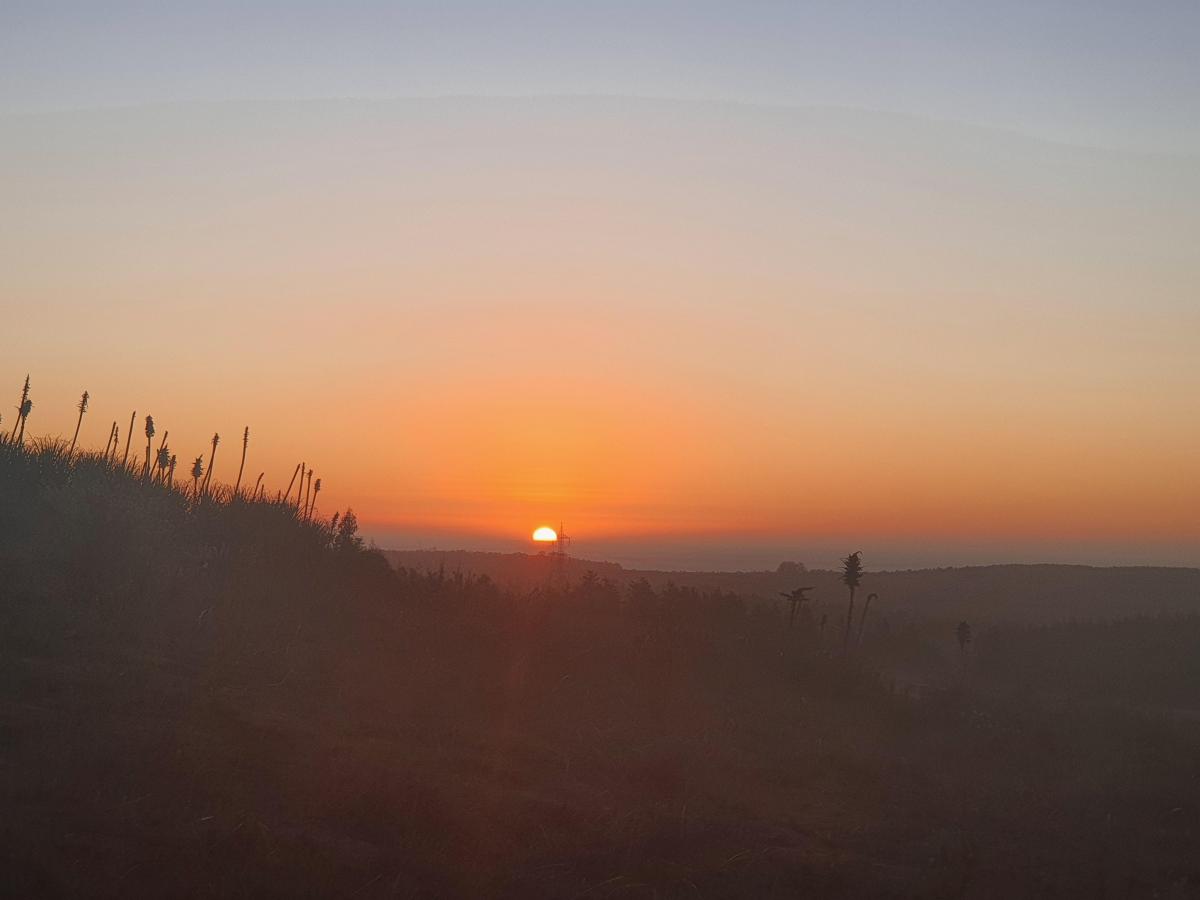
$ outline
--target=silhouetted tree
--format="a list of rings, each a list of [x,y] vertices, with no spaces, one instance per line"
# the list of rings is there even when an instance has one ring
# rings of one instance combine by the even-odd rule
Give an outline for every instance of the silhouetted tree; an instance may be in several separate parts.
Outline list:
[[[89,397],[89,393],[85,390],[82,395],[78,405],[79,414],[77,420],[77,425],[67,454],[73,454],[76,444],[81,425],[82,418],[87,410]]]
[[[337,523],[334,532],[334,548],[341,551],[348,552],[362,549],[363,543],[362,538],[357,535],[358,527],[356,516],[352,509],[348,509]]]
[[[843,569],[841,579],[849,591],[849,602],[843,638],[843,653],[848,652],[850,634],[853,620],[854,600],[856,590],[860,584],[863,572],[861,560],[861,551],[857,551],[842,559]]]

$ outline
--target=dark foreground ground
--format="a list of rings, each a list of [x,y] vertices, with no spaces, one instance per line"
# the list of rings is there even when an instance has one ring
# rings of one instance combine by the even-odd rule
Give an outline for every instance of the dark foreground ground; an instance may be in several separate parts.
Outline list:
[[[1198,626],[1194,618],[1013,632],[947,665],[937,689],[918,700],[889,690],[896,644],[869,637],[849,662],[806,621],[789,630],[784,619],[725,595],[675,594],[575,584],[509,596],[485,583],[394,573],[374,554],[328,548],[327,535],[246,503],[206,512],[175,503],[148,527],[138,490],[75,474],[68,485],[21,470],[22,514],[0,511],[0,888],[8,896],[675,897],[1200,897],[1200,722],[1176,709],[1189,700]],[[1092,675],[1151,670],[1153,676],[1122,693],[1131,680]]]

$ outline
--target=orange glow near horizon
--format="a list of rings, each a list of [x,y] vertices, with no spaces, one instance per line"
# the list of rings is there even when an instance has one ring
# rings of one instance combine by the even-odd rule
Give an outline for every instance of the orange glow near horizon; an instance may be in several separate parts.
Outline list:
[[[864,135],[791,112],[738,112],[737,125],[698,104],[659,114],[535,104],[413,107],[401,103],[360,117],[288,105],[255,115],[232,108],[65,113],[0,123],[0,167],[9,181],[0,294],[11,299],[0,395],[6,429],[26,371],[32,374],[31,434],[72,436],[80,392],[92,393],[79,445],[101,449],[115,420],[124,445],[130,414],[153,415],[183,466],[221,437],[214,479],[234,482],[243,426],[251,427],[244,484],[262,476],[268,496],[283,490],[302,459],[323,480],[317,515],[353,507],[366,533],[487,535],[514,541],[552,510],[582,539],[694,535],[888,535],[902,538],[1200,542],[1200,454],[1197,265],[1189,240],[1200,228],[1194,188],[1154,160],[1098,155],[974,132],[957,142],[938,129],[881,119]]]

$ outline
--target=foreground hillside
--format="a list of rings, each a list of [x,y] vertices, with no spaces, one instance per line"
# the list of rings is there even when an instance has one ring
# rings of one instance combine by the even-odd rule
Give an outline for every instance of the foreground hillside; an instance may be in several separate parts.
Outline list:
[[[804,619],[791,629],[778,613],[726,592],[680,592],[578,580],[514,594],[488,580],[393,570],[372,554],[275,504],[186,502],[118,471],[6,450],[0,462],[0,888],[11,896],[792,897],[1140,897],[1200,895],[1200,726],[1190,718],[1117,707],[1083,683],[1066,694],[1038,681],[1010,692],[976,687],[988,667],[1011,668],[1016,658],[963,660],[958,681],[920,701],[892,691],[879,656],[896,648],[869,640],[845,657]],[[1150,621],[1144,628],[1158,636],[1178,624]]]

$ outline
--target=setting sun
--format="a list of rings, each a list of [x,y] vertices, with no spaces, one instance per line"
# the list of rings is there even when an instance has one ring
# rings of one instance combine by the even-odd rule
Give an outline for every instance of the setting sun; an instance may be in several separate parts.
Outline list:
[[[541,526],[534,530],[532,535],[532,539],[537,542],[557,542],[558,536],[554,529],[547,526]]]

